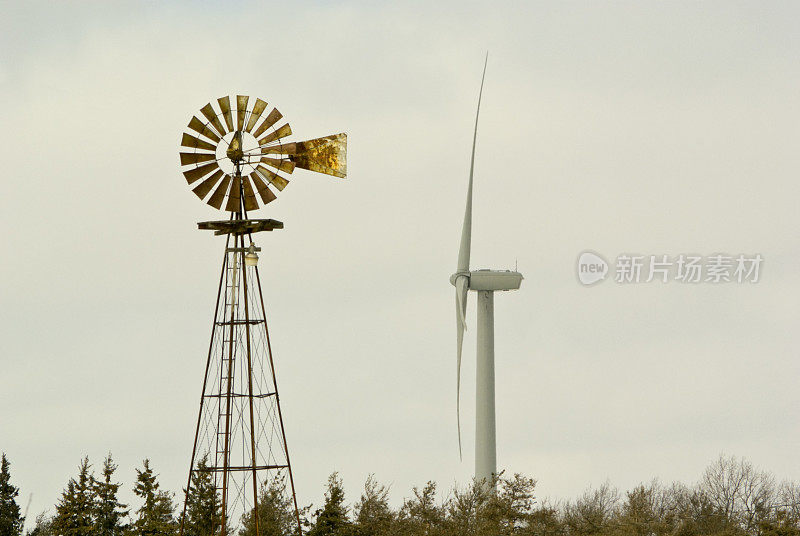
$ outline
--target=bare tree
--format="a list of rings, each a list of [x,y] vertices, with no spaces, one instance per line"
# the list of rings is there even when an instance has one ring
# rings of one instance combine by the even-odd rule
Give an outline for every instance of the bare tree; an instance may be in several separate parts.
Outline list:
[[[716,511],[730,523],[739,525],[749,533],[755,533],[760,522],[766,519],[777,503],[777,489],[774,478],[770,473],[756,469],[751,463],[743,459],[721,455],[715,462],[706,469],[699,487]]]
[[[596,489],[589,489],[578,499],[574,502],[569,502],[565,505],[564,514],[564,521],[572,534],[590,535],[602,533],[617,512],[619,500],[619,492],[607,481]]]

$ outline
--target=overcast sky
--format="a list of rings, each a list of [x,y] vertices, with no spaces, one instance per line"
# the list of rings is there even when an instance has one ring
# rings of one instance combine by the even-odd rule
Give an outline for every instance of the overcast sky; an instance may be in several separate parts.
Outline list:
[[[284,221],[285,230],[256,236],[287,434],[301,504],[320,500],[326,475],[339,470],[353,501],[369,472],[391,486],[394,503],[431,478],[447,490],[473,473],[475,344],[475,295],[470,296],[463,377],[464,460],[459,462],[456,437],[454,291],[447,279],[455,268],[468,173],[472,126],[484,53],[490,51],[476,158],[472,268],[518,268],[526,276],[520,291],[495,296],[498,466],[537,478],[539,497],[567,498],[607,479],[624,489],[655,477],[692,483],[720,452],[742,456],[784,478],[800,479],[799,321],[800,177],[800,8],[793,2],[628,2],[272,2],[2,2],[0,25],[0,154],[2,161],[0,296],[0,447],[9,457],[22,504],[32,492],[31,516],[53,505],[84,454],[96,465],[111,450],[129,499],[135,468],[148,456],[167,489],[178,491],[186,479],[224,239],[196,230],[195,222],[226,217],[195,198],[179,171],[178,143],[189,118],[211,99],[238,92],[278,105],[300,140],[347,131],[349,176],[345,181],[300,170],[278,200],[256,214]],[[765,260],[757,284],[578,284],[575,259],[586,248],[605,255],[761,254]]]

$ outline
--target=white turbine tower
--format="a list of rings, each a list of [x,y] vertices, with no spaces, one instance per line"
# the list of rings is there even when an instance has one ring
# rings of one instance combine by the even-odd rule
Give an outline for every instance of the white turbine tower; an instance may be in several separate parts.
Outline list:
[[[477,291],[478,295],[476,400],[475,477],[478,482],[490,482],[496,471],[495,381],[494,366],[494,291],[518,290],[523,276],[517,271],[483,269],[475,271],[469,269],[471,238],[473,178],[478,119],[486,68],[485,61],[476,115],[466,206],[458,257],[457,270],[449,279],[456,288],[457,351],[457,414],[459,445],[459,454],[461,455],[460,402],[460,376],[463,336],[466,325],[467,290]]]

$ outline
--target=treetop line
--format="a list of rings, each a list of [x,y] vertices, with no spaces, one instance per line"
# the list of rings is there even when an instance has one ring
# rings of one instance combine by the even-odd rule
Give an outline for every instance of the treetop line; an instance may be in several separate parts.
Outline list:
[[[535,496],[536,480],[519,474],[497,477],[497,493],[490,493],[485,486],[475,484],[440,495],[434,482],[413,490],[397,509],[389,504],[389,488],[368,477],[359,499],[348,506],[341,477],[334,472],[327,481],[324,504],[313,512],[311,504],[300,509],[304,532],[312,536],[506,536],[646,536],[800,536],[800,483],[776,480],[774,475],[758,469],[746,460],[721,456],[707,468],[696,485],[690,486],[677,482],[667,485],[654,480],[621,494],[607,482],[569,501],[540,500]],[[162,489],[148,459],[144,460],[132,489],[141,504],[135,510],[119,501],[118,494],[122,484],[113,481],[117,466],[108,454],[96,477],[87,457],[80,461],[77,475],[69,480],[52,515],[45,511],[36,517],[25,536],[175,536],[178,529],[173,493]],[[239,536],[288,536],[297,534],[293,501],[285,488],[285,479],[275,478],[265,483],[259,493],[258,535],[252,513],[245,513],[238,525],[225,528]],[[197,471],[187,510],[186,533],[198,536],[212,535],[221,503],[209,472]],[[0,468],[0,536],[21,536],[25,522],[17,500],[20,489],[12,483],[10,463],[3,453]],[[203,467],[209,462],[202,458],[198,464]]]

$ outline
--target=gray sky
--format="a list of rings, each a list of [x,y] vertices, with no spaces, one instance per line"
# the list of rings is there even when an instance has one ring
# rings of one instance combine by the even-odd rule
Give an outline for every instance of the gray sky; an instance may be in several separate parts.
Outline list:
[[[466,188],[472,124],[484,52],[490,51],[477,151],[472,268],[513,268],[515,260],[526,278],[520,291],[495,297],[499,467],[537,477],[539,496],[569,497],[608,478],[623,489],[654,477],[692,482],[719,452],[743,456],[783,477],[800,480],[798,408],[798,224],[800,41],[797,4],[789,2],[492,2],[425,2],[397,4],[346,2],[207,3],[3,2],[0,24],[0,154],[5,165],[0,217],[3,229],[0,283],[0,449],[8,453],[23,502],[33,493],[32,515],[52,506],[85,453],[96,464],[111,450],[128,491],[142,458],[150,457],[166,488],[177,491],[185,481],[224,240],[194,229],[196,222],[225,216],[194,198],[180,173],[177,154],[181,133],[192,114],[212,98],[237,93],[260,97],[280,107],[299,139],[346,131],[349,137],[349,178],[344,181],[299,170],[276,202],[256,214],[285,221],[285,230],[260,236],[262,274],[288,438],[301,503],[319,502],[327,474],[340,470],[352,501],[369,473],[392,485],[394,501],[431,478],[446,489],[471,477],[473,466],[475,303],[470,295],[463,383],[464,461],[459,463],[456,438],[454,292],[447,279],[455,267]],[[602,284],[586,289],[575,280],[575,259],[587,247],[613,260],[618,254],[760,253],[765,260],[758,284]]]

